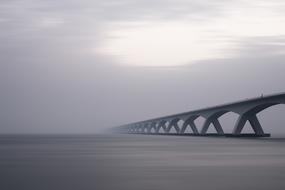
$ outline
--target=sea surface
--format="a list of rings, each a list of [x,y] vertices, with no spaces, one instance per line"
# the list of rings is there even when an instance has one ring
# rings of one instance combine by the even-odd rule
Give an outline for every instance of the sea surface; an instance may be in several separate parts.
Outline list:
[[[129,135],[106,134],[102,135],[0,135],[0,190],[110,190],[187,190],[233,190],[237,189],[248,190],[263,190],[285,189],[285,138],[259,138],[255,139],[214,137],[187,137],[165,136]]]

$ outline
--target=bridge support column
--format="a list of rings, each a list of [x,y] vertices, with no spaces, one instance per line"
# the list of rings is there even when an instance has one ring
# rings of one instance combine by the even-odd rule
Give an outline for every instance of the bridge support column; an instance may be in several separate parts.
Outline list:
[[[134,128],[130,127],[127,129],[127,133],[133,133],[133,129]]]
[[[131,133],[135,133],[135,126],[132,126],[131,129]]]
[[[133,128],[133,133],[137,133],[137,127],[135,125]]]
[[[152,125],[151,127],[151,125],[147,125],[146,127],[147,129],[147,133],[150,134],[151,132]]]
[[[162,128],[165,133],[166,133],[167,129],[166,124],[165,126],[166,122],[167,121],[162,121],[160,122],[159,122],[158,126],[156,128],[155,133],[159,133],[160,128]]]
[[[154,122],[150,124],[147,129],[147,133],[150,134],[151,132],[151,130],[153,127],[156,132],[156,122],[155,124]]]
[[[141,124],[138,128],[138,133],[143,133],[144,131],[144,126],[142,125]]]
[[[136,128],[136,133],[141,133],[141,128],[142,127],[138,126]]]
[[[182,127],[180,131],[180,134],[184,134],[186,129],[189,124],[194,134],[199,134],[199,133],[195,124],[194,121],[197,117],[196,118],[192,118],[188,119],[184,122]]]
[[[177,135],[180,131],[180,127],[179,129],[178,122],[180,120],[174,120],[170,122],[166,131],[166,133],[169,133],[172,127],[174,127],[176,131]]]
[[[247,121],[249,121],[256,135],[264,135],[264,132],[256,115],[257,114],[252,114],[247,113],[240,115],[235,125],[234,129],[232,133],[236,135],[239,134],[241,134],[241,132],[245,125]]]
[[[207,118],[204,124],[200,133],[202,134],[206,134],[207,131],[211,123],[213,124],[218,134],[219,134],[223,135],[224,133],[224,132],[218,119],[219,118],[213,117],[215,118],[209,117],[211,118]]]
[[[147,124],[144,124],[142,128],[143,128],[143,133],[146,133],[147,135],[148,131],[149,124],[145,123]]]

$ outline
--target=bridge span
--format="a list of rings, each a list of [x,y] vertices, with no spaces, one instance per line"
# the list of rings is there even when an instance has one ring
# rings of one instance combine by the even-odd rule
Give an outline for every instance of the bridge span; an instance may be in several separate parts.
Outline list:
[[[267,108],[279,104],[285,104],[285,93],[277,94],[259,97],[215,106],[176,114],[132,123],[116,127],[116,131],[123,133],[137,134],[168,135],[179,135],[186,136],[184,135],[199,136],[244,136],[267,137],[271,135],[265,133],[257,117],[257,114]],[[233,128],[232,133],[226,135],[219,121],[219,117],[229,112],[233,112],[238,114],[239,116]],[[243,134],[241,133],[248,120],[254,132],[255,133],[249,134]],[[200,131],[198,129],[195,123],[195,121],[198,117],[202,117],[206,119]],[[212,134],[207,133],[208,129],[212,123],[217,132],[216,134],[210,133]],[[191,128],[192,133],[185,133],[187,126]],[[169,133],[173,127],[175,129],[175,133]],[[178,122],[183,124],[179,126]]]

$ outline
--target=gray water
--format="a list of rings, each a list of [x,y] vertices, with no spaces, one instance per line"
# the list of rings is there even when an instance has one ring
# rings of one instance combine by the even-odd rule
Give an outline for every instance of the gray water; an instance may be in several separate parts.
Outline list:
[[[67,135],[25,135],[5,136],[1,135],[0,140],[0,189],[7,190],[13,189],[30,190],[87,190],[91,189],[96,190],[114,189],[119,190],[164,190],[197,189],[202,190],[209,189],[213,190],[246,189],[276,189],[285,190],[285,139],[279,138],[242,139],[234,138],[194,137],[159,136],[127,135],[79,135],[75,136]]]

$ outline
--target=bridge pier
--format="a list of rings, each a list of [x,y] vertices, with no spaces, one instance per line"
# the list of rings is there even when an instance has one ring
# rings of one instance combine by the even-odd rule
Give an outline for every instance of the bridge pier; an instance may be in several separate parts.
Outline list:
[[[164,121],[161,121],[159,122],[157,127],[155,133],[159,133],[160,128],[164,128],[163,129],[165,133],[167,131],[166,122],[167,121],[162,120]]]
[[[218,119],[219,118],[214,117],[210,117],[206,119],[204,123],[201,131],[200,134],[204,135],[205,133],[206,135],[207,129],[208,131],[210,125],[211,125],[212,123],[215,128],[218,134],[223,135],[224,133],[224,132]]]
[[[150,123],[150,124],[147,131],[148,135],[149,134],[153,133],[151,132],[152,128],[156,131],[156,124],[157,123],[154,122]]]
[[[148,133],[149,127],[149,123],[145,123],[147,124],[144,124],[143,129],[143,133]]]
[[[180,131],[180,127],[179,129],[178,123],[179,119],[175,119],[171,121],[170,121],[168,126],[167,131],[166,133],[170,133],[171,128],[174,127],[176,131],[176,133],[179,133]]]
[[[184,121],[184,122],[180,131],[180,134],[184,134],[186,129],[188,126],[188,124],[191,128],[193,132],[193,134],[199,134],[198,130],[197,129],[196,125],[194,121],[197,117],[198,119],[198,116],[193,116],[195,117],[191,117]]]
[[[138,133],[143,133],[143,126],[141,125],[139,125],[138,129]]]
[[[264,132],[260,123],[256,115],[257,114],[244,113],[246,114],[241,114],[238,119],[233,130],[232,134],[236,135],[241,134],[241,132],[245,125],[247,121],[249,121],[255,133],[255,134],[260,135],[264,135]]]
[[[152,126],[150,125],[146,127],[147,129],[147,133],[151,133]]]

